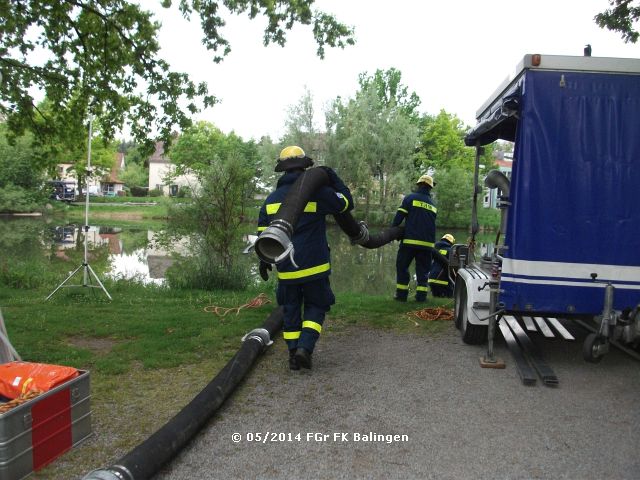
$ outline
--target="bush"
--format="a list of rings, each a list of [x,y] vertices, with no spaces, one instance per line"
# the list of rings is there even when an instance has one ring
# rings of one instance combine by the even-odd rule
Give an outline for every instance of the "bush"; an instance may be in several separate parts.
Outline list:
[[[51,274],[42,261],[34,259],[18,260],[13,259],[11,262],[5,261],[0,264],[0,284],[11,288],[22,289],[31,289],[40,287],[49,284],[53,286],[55,282],[55,278]]]
[[[165,279],[169,287],[177,289],[223,290],[243,290],[247,288],[250,282],[249,273],[235,263],[230,270],[220,265],[218,262],[210,260],[209,256],[201,255],[188,257],[181,257],[165,272]]]
[[[159,197],[163,196],[163,191],[160,189],[151,189],[153,190],[149,190],[149,196],[152,197]]]
[[[36,211],[39,206],[33,194],[21,187],[10,184],[7,184],[4,188],[0,188],[0,213],[24,213]]]
[[[192,191],[190,187],[188,186],[181,186],[178,191],[177,196],[179,198],[188,198],[192,197]]]
[[[150,196],[149,189],[145,187],[133,186],[130,188],[131,196],[136,197],[145,197],[149,194]]]

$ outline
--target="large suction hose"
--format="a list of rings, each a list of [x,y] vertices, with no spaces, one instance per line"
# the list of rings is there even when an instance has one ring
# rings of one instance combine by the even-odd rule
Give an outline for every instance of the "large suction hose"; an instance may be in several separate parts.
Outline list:
[[[259,258],[263,261],[272,264],[277,264],[288,258],[293,259],[293,244],[291,240],[295,226],[307,203],[313,193],[321,187],[329,184],[329,178],[326,172],[321,168],[312,168],[303,172],[292,185],[274,218],[269,225],[260,235],[255,243],[254,248]]]
[[[150,478],[166,463],[173,458],[200,429],[204,426],[248,372],[258,355],[272,343],[271,338],[282,328],[283,316],[282,306],[272,311],[262,327],[253,330],[244,336],[242,345],[236,354],[210,383],[185,407],[162,427],[141,444],[114,464],[104,469],[98,469],[86,475],[82,480],[145,480]]]
[[[293,245],[291,239],[294,228],[309,199],[313,193],[323,186],[329,185],[329,177],[323,168],[311,168],[302,173],[298,179],[292,185],[275,217],[257,239],[254,246],[256,252],[259,258],[268,263],[279,263],[287,258],[293,259]],[[349,236],[353,244],[358,244],[366,248],[378,248],[392,241],[402,238],[404,231],[404,227],[392,227],[372,235],[364,222],[356,222],[350,212],[333,215],[340,228]]]

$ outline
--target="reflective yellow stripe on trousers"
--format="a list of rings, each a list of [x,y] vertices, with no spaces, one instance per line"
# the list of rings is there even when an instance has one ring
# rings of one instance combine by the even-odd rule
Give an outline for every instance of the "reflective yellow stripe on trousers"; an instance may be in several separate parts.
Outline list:
[[[285,340],[295,340],[299,338],[301,334],[301,331],[287,332],[286,331],[282,333]]]
[[[307,328],[312,329],[318,332],[319,333],[321,333],[322,327],[322,325],[316,322],[308,320],[304,320],[302,324],[302,329]]]

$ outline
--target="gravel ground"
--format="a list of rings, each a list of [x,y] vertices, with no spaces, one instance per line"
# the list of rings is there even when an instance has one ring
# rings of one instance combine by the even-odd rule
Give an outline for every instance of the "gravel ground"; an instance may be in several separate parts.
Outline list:
[[[432,337],[358,328],[325,334],[316,348],[313,371],[290,372],[285,363],[286,352],[281,340],[261,358],[243,384],[208,425],[175,460],[154,478],[159,480],[228,479],[330,479],[353,478],[382,479],[465,479],[486,478],[509,479],[640,479],[640,407],[640,363],[614,349],[600,364],[586,364],[581,357],[583,331],[569,327],[578,337],[576,342],[543,341],[543,353],[561,381],[558,387],[522,385],[509,352],[500,341],[495,350],[508,364],[505,370],[481,369],[478,360],[486,348],[463,345],[453,324],[445,333]],[[370,432],[380,435],[407,435],[387,444],[387,438],[363,441]],[[268,433],[266,444],[248,440],[248,436]],[[233,433],[240,433],[241,442],[232,441]],[[274,441],[273,434],[280,434],[281,441]]]

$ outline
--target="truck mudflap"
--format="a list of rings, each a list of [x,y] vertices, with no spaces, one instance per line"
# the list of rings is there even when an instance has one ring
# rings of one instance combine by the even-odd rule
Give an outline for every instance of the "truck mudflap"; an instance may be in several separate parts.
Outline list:
[[[466,298],[463,299],[457,295],[455,299],[456,301],[456,327],[461,328],[460,320],[463,316],[457,314],[463,307],[467,313],[467,320],[470,324],[487,326],[489,321],[485,318],[489,315],[489,277],[487,273],[475,266],[468,266],[457,270],[456,287],[459,283],[463,283],[466,288]],[[459,305],[459,300],[465,304]],[[458,286],[457,291],[461,292]]]

